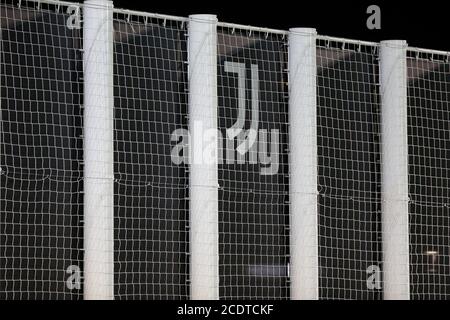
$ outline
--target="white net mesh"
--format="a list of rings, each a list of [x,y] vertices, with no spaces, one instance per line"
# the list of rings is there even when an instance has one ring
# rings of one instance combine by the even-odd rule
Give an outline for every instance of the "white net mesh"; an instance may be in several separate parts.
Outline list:
[[[67,28],[67,7],[24,2],[19,7],[18,2],[3,1],[0,5],[1,38],[0,75],[1,86],[0,151],[0,299],[59,299],[80,298],[81,288],[80,270],[82,266],[81,248],[83,244],[81,221],[82,217],[82,141],[81,137],[82,113],[82,64],[80,28]]]
[[[409,207],[410,231],[410,263],[411,299],[450,299],[450,157],[450,65],[447,56],[436,55],[410,50],[408,54],[408,133],[409,155],[409,189],[410,203]]]
[[[114,86],[115,106],[114,123],[115,167],[115,297],[138,299],[177,299],[188,298],[188,231],[186,227],[188,220],[188,178],[186,164],[174,163],[170,153],[178,141],[170,140],[175,130],[187,127],[186,80],[186,26],[185,22],[167,20],[116,12],[114,16]]]
[[[281,299],[290,297],[287,271],[288,257],[288,225],[287,116],[287,74],[286,70],[287,40],[283,35],[220,27],[218,33],[218,88],[219,102],[218,121],[223,140],[222,162],[219,166],[219,252],[220,278],[220,298],[225,299]]]
[[[24,1],[2,0],[0,5],[0,299],[82,299],[84,260],[83,248],[87,242],[83,216],[89,210],[83,205],[83,147],[86,155],[86,116],[94,128],[96,125],[81,106],[93,95],[101,101],[102,93],[83,92],[83,29],[80,6],[50,1]],[[185,145],[188,127],[188,66],[211,74],[208,60],[197,65],[188,59],[187,19],[113,10],[114,143],[114,296],[116,299],[187,299],[191,297],[190,240],[205,245],[190,229],[189,203],[193,203]],[[215,226],[200,234],[206,235],[206,248],[212,243],[214,247],[205,259],[207,263],[219,259],[219,296],[221,299],[286,299],[290,297],[287,33],[219,24],[217,29],[217,127],[219,128],[218,202],[213,196],[211,213],[218,205],[218,235]],[[382,299],[381,138],[378,46],[318,36],[317,49],[317,155],[318,155],[318,209],[319,299]],[[412,48],[407,51],[408,82],[409,235],[411,299],[450,299],[450,66],[448,56]],[[103,77],[91,77],[108,86],[108,71],[98,67]],[[219,236],[218,255],[214,241]],[[204,99],[207,108],[213,101]]]
[[[317,45],[317,106],[319,213],[319,297],[323,299],[380,299],[381,285],[372,282],[368,283],[369,278],[380,266],[381,259],[380,244],[380,169],[379,120],[380,112],[378,88],[378,59],[377,47],[359,45],[319,39]]]

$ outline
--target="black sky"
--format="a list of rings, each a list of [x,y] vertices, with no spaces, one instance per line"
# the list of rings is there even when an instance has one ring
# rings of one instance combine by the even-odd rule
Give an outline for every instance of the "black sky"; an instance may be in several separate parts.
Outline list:
[[[314,27],[318,30],[319,34],[333,36],[372,41],[378,41],[388,39],[406,39],[411,46],[415,46],[433,49],[450,51],[450,37],[448,33],[450,29],[448,18],[450,13],[446,8],[443,1],[392,1],[366,0],[353,1],[307,0],[245,1],[230,0],[212,1],[189,0],[185,1],[175,0],[153,0],[149,1],[125,0],[114,0],[115,7],[129,9],[173,15],[186,16],[190,14],[203,13],[217,14],[221,21],[272,28],[285,29],[292,27]],[[381,9],[381,30],[369,30],[366,26],[366,21],[369,15],[365,11],[370,4],[377,4]]]

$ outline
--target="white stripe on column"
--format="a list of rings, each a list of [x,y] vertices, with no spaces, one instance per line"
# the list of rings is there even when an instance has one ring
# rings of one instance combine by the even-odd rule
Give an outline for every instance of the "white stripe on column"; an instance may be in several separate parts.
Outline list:
[[[408,213],[408,157],[407,124],[407,75],[406,54],[407,44],[405,40],[381,41],[380,60],[380,68],[382,120],[382,216],[384,295],[384,299],[409,299],[409,236]]]
[[[190,15],[189,20],[188,38],[189,86],[189,115],[190,145],[190,262],[191,298],[196,300],[200,299],[205,300],[218,299],[219,295],[218,246],[218,170],[217,109],[218,105],[217,90],[217,18],[213,15]]]
[[[289,157],[290,173],[290,248],[291,261],[290,266],[291,290],[291,298],[296,300],[301,299],[313,300],[318,298],[318,236],[317,169],[316,85],[316,30],[308,28],[292,28],[289,34],[289,101],[290,153]]]
[[[84,223],[84,299],[113,299],[114,295],[113,284],[113,247],[113,182],[114,176],[113,165],[113,35],[112,2],[104,0],[87,0],[84,4],[84,21],[83,32],[84,54]]]

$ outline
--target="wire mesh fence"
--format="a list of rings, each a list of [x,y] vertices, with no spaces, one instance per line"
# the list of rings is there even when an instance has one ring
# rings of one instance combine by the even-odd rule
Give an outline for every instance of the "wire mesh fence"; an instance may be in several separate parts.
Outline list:
[[[153,18],[116,12],[114,16],[114,88],[115,108],[114,119],[115,229],[115,298],[154,299],[180,299],[188,297],[188,197],[188,176],[186,164],[178,165],[172,161],[173,133],[180,129],[187,128],[186,24],[182,22]]]
[[[349,44],[343,41],[331,41],[319,38],[317,45],[317,68],[318,72],[317,101],[319,208],[319,297],[325,299],[381,299],[381,286],[367,281],[372,271],[380,268],[381,261],[380,198],[380,133],[379,129],[380,111],[378,85],[378,47],[374,46]]]
[[[288,191],[287,150],[288,146],[287,81],[287,40],[284,35],[250,31],[238,28],[218,27],[218,90],[219,102],[218,123],[222,138],[222,162],[219,166],[219,228],[220,297],[226,299],[280,299],[289,297],[288,274]]]
[[[450,66],[447,56],[421,52],[412,49],[407,52],[408,82],[408,130],[410,215],[410,245],[411,299],[448,299],[450,294],[450,271],[449,267],[450,257],[449,247],[450,231],[450,208],[449,204],[450,194],[450,128],[449,124],[450,78]]]
[[[0,141],[1,187],[0,206],[1,210],[0,239],[0,299],[79,299],[82,292],[80,273],[83,263],[82,251],[83,243],[82,219],[83,215],[82,154],[82,71],[81,30],[76,28],[66,28],[66,22],[69,17],[67,6],[46,4],[24,3],[20,6],[14,1],[7,1],[0,4],[1,28],[1,137]],[[68,275],[73,277],[66,283]]]
[[[192,152],[189,148],[192,130],[192,68],[213,68],[217,75],[217,85],[199,90],[216,104],[217,119],[208,124],[217,123],[217,187],[217,201],[204,211],[215,215],[214,206],[218,208],[218,231],[199,241],[218,240],[217,257],[207,261],[218,263],[218,299],[288,299],[292,296],[291,229],[292,217],[303,212],[291,212],[291,146],[297,137],[290,136],[289,108],[289,32],[218,23],[213,38],[205,37],[215,48],[214,64],[189,57],[189,19],[114,9],[110,23],[112,35],[106,47],[111,44],[112,175],[113,253],[111,277],[114,299],[188,299],[192,297],[192,241],[198,241],[192,230]],[[86,172],[86,130],[97,127],[96,121],[86,122],[86,94],[97,95],[99,105],[104,106],[103,92],[85,92],[86,65],[91,53],[83,47],[87,29],[83,23],[85,5],[48,0],[2,0],[0,7],[0,108],[0,299],[82,299],[85,292],[87,210],[85,188],[87,179],[93,179]],[[383,143],[380,57],[379,44],[316,36],[316,94],[317,168],[317,231],[318,299],[382,299],[386,289],[383,277],[383,242],[390,241],[383,234]],[[450,284],[449,254],[450,226],[450,144],[449,111],[450,77],[449,54],[410,47],[407,51],[407,135],[405,141],[408,151],[409,286],[411,299],[448,299]],[[110,70],[98,70],[104,77]]]

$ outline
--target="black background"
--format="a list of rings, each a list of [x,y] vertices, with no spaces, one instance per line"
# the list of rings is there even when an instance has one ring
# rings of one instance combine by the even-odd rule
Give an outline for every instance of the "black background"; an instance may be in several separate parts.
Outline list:
[[[226,0],[219,1],[191,0],[187,1],[173,0],[162,1],[114,0],[115,7],[165,14],[184,16],[191,14],[205,13],[216,14],[220,21],[270,28],[283,29],[294,27],[315,27],[320,35],[324,35],[371,41],[377,41],[393,39],[407,40],[410,46],[441,50],[450,51],[450,43],[449,38],[446,34],[450,29],[448,23],[449,10],[446,9],[445,1],[389,1],[369,0],[347,1],[316,0],[308,1],[297,0],[259,1],[252,0],[248,1]],[[366,21],[369,16],[366,12],[367,6],[377,4],[381,10],[381,30],[369,30],[366,26]]]

